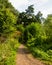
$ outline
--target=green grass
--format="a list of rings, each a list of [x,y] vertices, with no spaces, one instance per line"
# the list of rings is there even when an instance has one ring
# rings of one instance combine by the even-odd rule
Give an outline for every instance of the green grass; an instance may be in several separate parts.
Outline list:
[[[15,65],[15,63],[16,53],[19,46],[20,45],[17,39],[10,37],[5,41],[6,42],[0,43],[0,65]]]

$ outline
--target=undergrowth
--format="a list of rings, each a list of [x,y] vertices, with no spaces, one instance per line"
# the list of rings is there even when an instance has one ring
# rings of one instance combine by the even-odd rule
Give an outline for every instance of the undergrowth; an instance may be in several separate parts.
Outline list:
[[[19,43],[17,39],[12,37],[8,37],[5,42],[1,43],[0,44],[0,65],[15,65],[15,61],[17,50],[20,44]]]

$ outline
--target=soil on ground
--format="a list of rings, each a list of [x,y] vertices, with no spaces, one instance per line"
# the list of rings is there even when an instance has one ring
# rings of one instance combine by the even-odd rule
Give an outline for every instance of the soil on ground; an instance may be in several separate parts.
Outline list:
[[[33,57],[29,50],[26,48],[25,47],[23,44],[21,44],[18,50],[16,58],[16,65],[44,65],[43,62]]]

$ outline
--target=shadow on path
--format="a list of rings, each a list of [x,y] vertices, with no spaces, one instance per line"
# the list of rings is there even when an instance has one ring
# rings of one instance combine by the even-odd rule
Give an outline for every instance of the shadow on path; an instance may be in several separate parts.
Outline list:
[[[30,54],[30,50],[29,52],[27,48],[19,48],[18,50],[18,54]]]

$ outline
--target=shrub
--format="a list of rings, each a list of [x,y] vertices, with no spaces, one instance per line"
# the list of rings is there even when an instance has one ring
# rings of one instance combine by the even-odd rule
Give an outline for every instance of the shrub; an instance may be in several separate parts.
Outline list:
[[[30,23],[32,24],[27,26],[28,34],[27,46],[34,56],[40,58],[44,60],[51,61],[52,61],[52,49],[51,51],[52,47],[52,44],[47,41],[48,40],[49,40],[47,35],[46,34],[46,33],[43,26],[42,26],[38,23]],[[50,50],[49,51],[49,49],[50,49]]]

